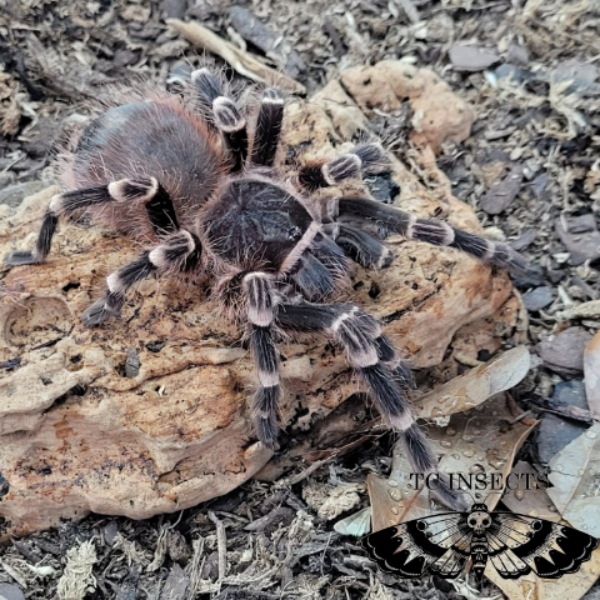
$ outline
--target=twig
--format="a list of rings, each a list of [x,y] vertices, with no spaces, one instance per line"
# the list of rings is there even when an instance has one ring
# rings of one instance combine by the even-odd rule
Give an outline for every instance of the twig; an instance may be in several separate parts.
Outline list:
[[[227,563],[226,552],[226,534],[224,522],[218,519],[212,511],[208,511],[208,518],[215,523],[216,527],[218,554],[218,579],[217,583],[220,584],[225,579]]]
[[[254,56],[229,43],[208,29],[193,21],[185,22],[178,19],[167,19],[167,23],[175,29],[191,42],[217,55],[230,64],[232,68],[242,75],[258,82],[274,82],[282,87],[299,94],[303,94],[307,91],[303,85],[286,75],[265,65]]]

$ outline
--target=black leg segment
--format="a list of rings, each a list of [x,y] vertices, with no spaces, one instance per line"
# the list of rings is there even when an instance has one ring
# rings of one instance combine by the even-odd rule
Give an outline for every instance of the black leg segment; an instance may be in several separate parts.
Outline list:
[[[434,245],[454,247],[474,256],[485,262],[496,265],[520,276],[538,275],[538,270],[506,244],[486,239],[454,228],[445,222],[434,219],[422,218],[366,198],[343,197],[339,202],[339,217],[342,222],[349,218],[354,226],[363,221],[377,224],[380,235],[384,238],[393,234],[400,234],[408,239],[426,242]]]
[[[181,230],[172,234],[162,243],[152,250],[144,252],[139,258],[109,275],[106,280],[107,288],[104,297],[89,307],[82,315],[82,321],[88,327],[100,324],[111,316],[118,316],[124,303],[127,290],[137,283],[159,270],[173,273],[190,270],[198,266],[201,255],[201,246],[198,238],[186,230]]]
[[[279,431],[277,415],[277,409],[281,393],[279,367],[279,354],[274,340],[272,328],[274,317],[274,301],[272,280],[270,276],[264,273],[257,272],[248,274],[243,279],[243,287],[248,318],[250,325],[250,343],[258,374],[259,385],[253,401],[254,422],[258,438],[267,448],[275,448]]]
[[[254,136],[252,146],[251,161],[256,165],[267,166],[272,166],[274,162],[278,146],[283,121],[284,109],[284,97],[280,90],[276,88],[269,88],[263,92]]]

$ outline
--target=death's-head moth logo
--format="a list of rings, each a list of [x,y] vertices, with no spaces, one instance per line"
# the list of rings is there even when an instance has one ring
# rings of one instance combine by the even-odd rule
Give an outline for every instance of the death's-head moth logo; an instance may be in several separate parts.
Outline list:
[[[361,542],[371,557],[384,570],[405,578],[420,578],[428,571],[446,579],[457,578],[470,558],[476,576],[481,577],[489,561],[503,579],[516,579],[532,572],[543,578],[556,579],[579,570],[582,563],[590,559],[591,554],[598,546],[598,539],[568,526],[537,518],[508,512],[490,511],[485,504],[475,503],[468,512],[441,513],[413,520],[383,529],[367,536]]]

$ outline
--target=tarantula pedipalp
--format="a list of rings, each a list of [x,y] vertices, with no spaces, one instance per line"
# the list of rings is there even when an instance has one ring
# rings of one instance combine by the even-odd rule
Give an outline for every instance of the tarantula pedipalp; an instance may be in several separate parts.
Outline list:
[[[393,427],[402,433],[414,470],[424,473],[436,472],[436,461],[420,428],[414,421],[405,393],[412,383],[410,371],[374,318],[352,304],[328,302],[350,270],[349,257],[367,267],[381,268],[390,264],[391,254],[382,242],[390,234],[462,249],[486,261],[518,271],[527,271],[527,264],[506,246],[451,228],[444,222],[416,217],[366,198],[340,197],[318,200],[310,193],[359,176],[362,171],[386,159],[379,145],[365,144],[330,161],[310,162],[284,177],[275,164],[284,111],[284,97],[275,89],[264,90],[252,127],[232,99],[223,93],[218,79],[204,69],[193,73],[192,82],[199,111],[190,110],[177,95],[158,94],[136,98],[108,109],[85,128],[68,163],[67,180],[72,190],[52,198],[34,250],[12,252],[5,261],[14,266],[37,263],[46,260],[59,217],[81,209],[86,209],[107,225],[151,245],[139,258],[108,276],[105,296],[84,312],[82,321],[91,327],[120,312],[128,288],[156,271],[172,275],[202,273],[212,279],[218,296],[248,324],[250,344],[257,365],[259,386],[253,402],[257,435],[266,446],[275,447],[278,432],[277,405],[281,394],[277,334],[326,334],[344,346],[350,362]],[[446,504],[457,507],[459,499],[441,485],[438,498]]]

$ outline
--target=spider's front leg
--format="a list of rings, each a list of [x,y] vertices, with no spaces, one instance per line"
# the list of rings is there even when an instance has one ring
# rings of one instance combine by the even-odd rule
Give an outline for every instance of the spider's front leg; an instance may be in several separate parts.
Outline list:
[[[248,319],[250,324],[250,344],[258,372],[259,386],[255,395],[253,403],[254,423],[259,440],[268,448],[275,448],[279,431],[277,416],[277,409],[281,394],[280,382],[279,355],[273,336],[273,327],[275,316],[276,300],[272,279],[267,273],[255,272],[243,276],[243,291]]]
[[[345,349],[354,369],[368,387],[381,412],[395,429],[402,435],[410,462],[415,472],[426,474],[437,474],[437,461],[421,429],[416,422],[405,393],[412,381],[411,376],[407,375],[408,367],[399,357],[391,342],[382,334],[380,326],[375,319],[355,306],[348,304],[318,304],[302,303],[297,305],[281,304],[278,308],[276,321],[283,331],[327,334],[337,340]],[[437,498],[445,505],[458,510],[464,508],[462,499],[449,488],[445,479],[438,474]],[[394,374],[385,363],[396,366]]]
[[[191,76],[192,82],[198,92],[200,101],[203,106],[213,118],[216,126],[223,134],[232,156],[232,163],[230,169],[233,173],[241,170],[246,160],[248,152],[248,136],[246,119],[233,100],[224,94],[219,79],[206,68],[202,68],[192,72]]]

